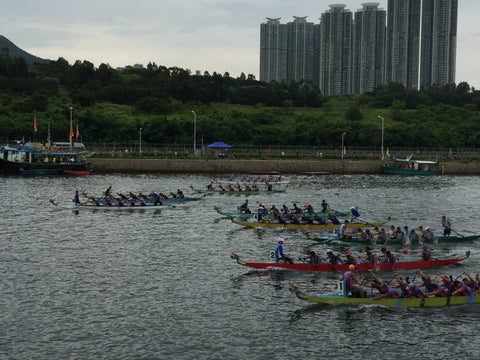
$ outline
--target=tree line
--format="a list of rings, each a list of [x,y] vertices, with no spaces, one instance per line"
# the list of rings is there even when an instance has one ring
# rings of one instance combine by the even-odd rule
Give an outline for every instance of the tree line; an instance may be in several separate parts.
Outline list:
[[[379,142],[381,122],[377,120],[379,115],[385,118],[385,142],[394,146],[478,147],[480,143],[480,92],[465,83],[447,85],[419,91],[406,89],[400,84],[393,83],[380,86],[367,94],[323,97],[318,87],[310,81],[275,82],[267,83],[257,81],[253,75],[242,74],[236,78],[220,73],[193,75],[183,68],[159,66],[152,62],[145,67],[129,66],[121,70],[113,69],[107,63],[96,67],[90,61],[80,61],[70,64],[63,58],[47,63],[29,65],[21,58],[11,58],[3,48],[0,54],[0,136],[3,141],[27,137],[42,141],[47,138],[47,125],[55,142],[68,138],[70,107],[74,107],[74,124],[79,124],[83,142],[135,141],[138,136],[138,129],[142,127],[144,142],[192,144],[193,110],[198,116],[197,136],[207,142],[220,140],[239,145],[281,144],[305,146],[338,144],[338,133],[348,132],[349,141],[361,147]],[[37,133],[33,132],[32,120],[35,113],[39,128]]]

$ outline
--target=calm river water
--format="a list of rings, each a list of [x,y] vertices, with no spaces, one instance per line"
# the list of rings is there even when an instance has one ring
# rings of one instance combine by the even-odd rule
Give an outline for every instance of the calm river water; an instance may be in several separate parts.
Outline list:
[[[216,194],[183,205],[163,207],[158,210],[120,211],[81,209],[77,211],[51,205],[48,200],[53,197],[61,204],[71,203],[75,190],[85,190],[92,194],[101,194],[111,184],[115,192],[174,191],[179,188],[189,195],[190,184],[203,189],[212,176],[150,175],[94,175],[85,177],[0,177],[0,190],[4,200],[0,212],[0,294],[0,359],[258,359],[303,357],[314,358],[390,358],[397,357],[443,359],[454,357],[478,356],[480,306],[425,309],[404,309],[351,305],[327,306],[301,301],[287,290],[291,280],[303,286],[307,293],[332,293],[334,281],[342,274],[304,273],[285,271],[252,271],[235,263],[228,255],[235,250],[250,261],[267,262],[279,236],[285,238],[284,251],[297,259],[307,248],[322,252],[327,246],[312,242],[295,230],[254,229],[243,228],[224,219],[213,210],[216,205],[233,212],[245,198]],[[379,220],[392,216],[389,225],[415,227],[428,225],[439,233],[441,215],[450,217],[455,231],[465,234],[480,233],[479,177],[328,176],[328,177],[295,177],[285,194],[249,196],[250,204],[278,205],[310,203],[317,207],[325,198],[332,208],[342,210],[357,205],[364,220]],[[471,249],[472,255],[462,264],[443,268],[442,272],[458,277],[466,268],[474,274],[480,271],[480,242],[455,245],[433,245],[436,258],[459,256]],[[416,259],[421,249],[410,246],[408,255],[402,255],[401,259]],[[389,281],[394,274],[387,272],[380,275]],[[401,273],[413,278],[415,271]],[[354,251],[361,252],[362,246],[353,246]]]

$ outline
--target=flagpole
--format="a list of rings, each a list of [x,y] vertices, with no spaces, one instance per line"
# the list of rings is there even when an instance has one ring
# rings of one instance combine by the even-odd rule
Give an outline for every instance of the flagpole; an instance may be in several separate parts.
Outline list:
[[[70,141],[70,149],[72,149],[72,134],[73,130],[72,121],[72,117],[73,107],[70,107],[70,131],[69,135]]]

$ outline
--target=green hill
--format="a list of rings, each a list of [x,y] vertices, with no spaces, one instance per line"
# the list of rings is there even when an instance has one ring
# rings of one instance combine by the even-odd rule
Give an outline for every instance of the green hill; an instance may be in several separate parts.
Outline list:
[[[2,51],[6,48],[8,49],[8,53],[11,58],[23,58],[28,64],[39,63],[46,63],[51,60],[41,58],[28,53],[17,46],[12,42],[8,39],[2,35],[0,35],[0,48]]]

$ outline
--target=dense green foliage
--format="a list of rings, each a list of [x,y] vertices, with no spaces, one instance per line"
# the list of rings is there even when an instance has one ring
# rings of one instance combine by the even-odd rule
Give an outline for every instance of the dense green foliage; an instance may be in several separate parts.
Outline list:
[[[381,116],[385,118],[385,143],[390,146],[473,147],[480,147],[480,92],[464,83],[421,91],[407,91],[402,85],[394,84],[379,87],[370,93],[362,95],[323,97],[316,85],[306,81],[286,83],[264,83],[256,81],[252,75],[233,78],[227,73],[194,75],[181,68],[168,68],[151,63],[145,68],[128,67],[118,71],[103,63],[97,68],[88,61],[78,61],[71,65],[65,59],[30,66],[20,58],[11,59],[5,51],[0,54],[0,141],[24,138],[31,140],[46,141],[49,126],[52,141],[68,141],[70,109],[73,106],[73,126],[79,125],[82,140],[86,143],[135,141],[138,137],[139,128],[143,128],[142,139],[148,143],[193,144],[194,110],[197,115],[197,138],[205,142],[224,141],[233,145],[337,145],[342,132],[348,133],[348,144],[360,146],[378,145],[381,140]],[[36,114],[38,133],[33,131],[33,115]]]

